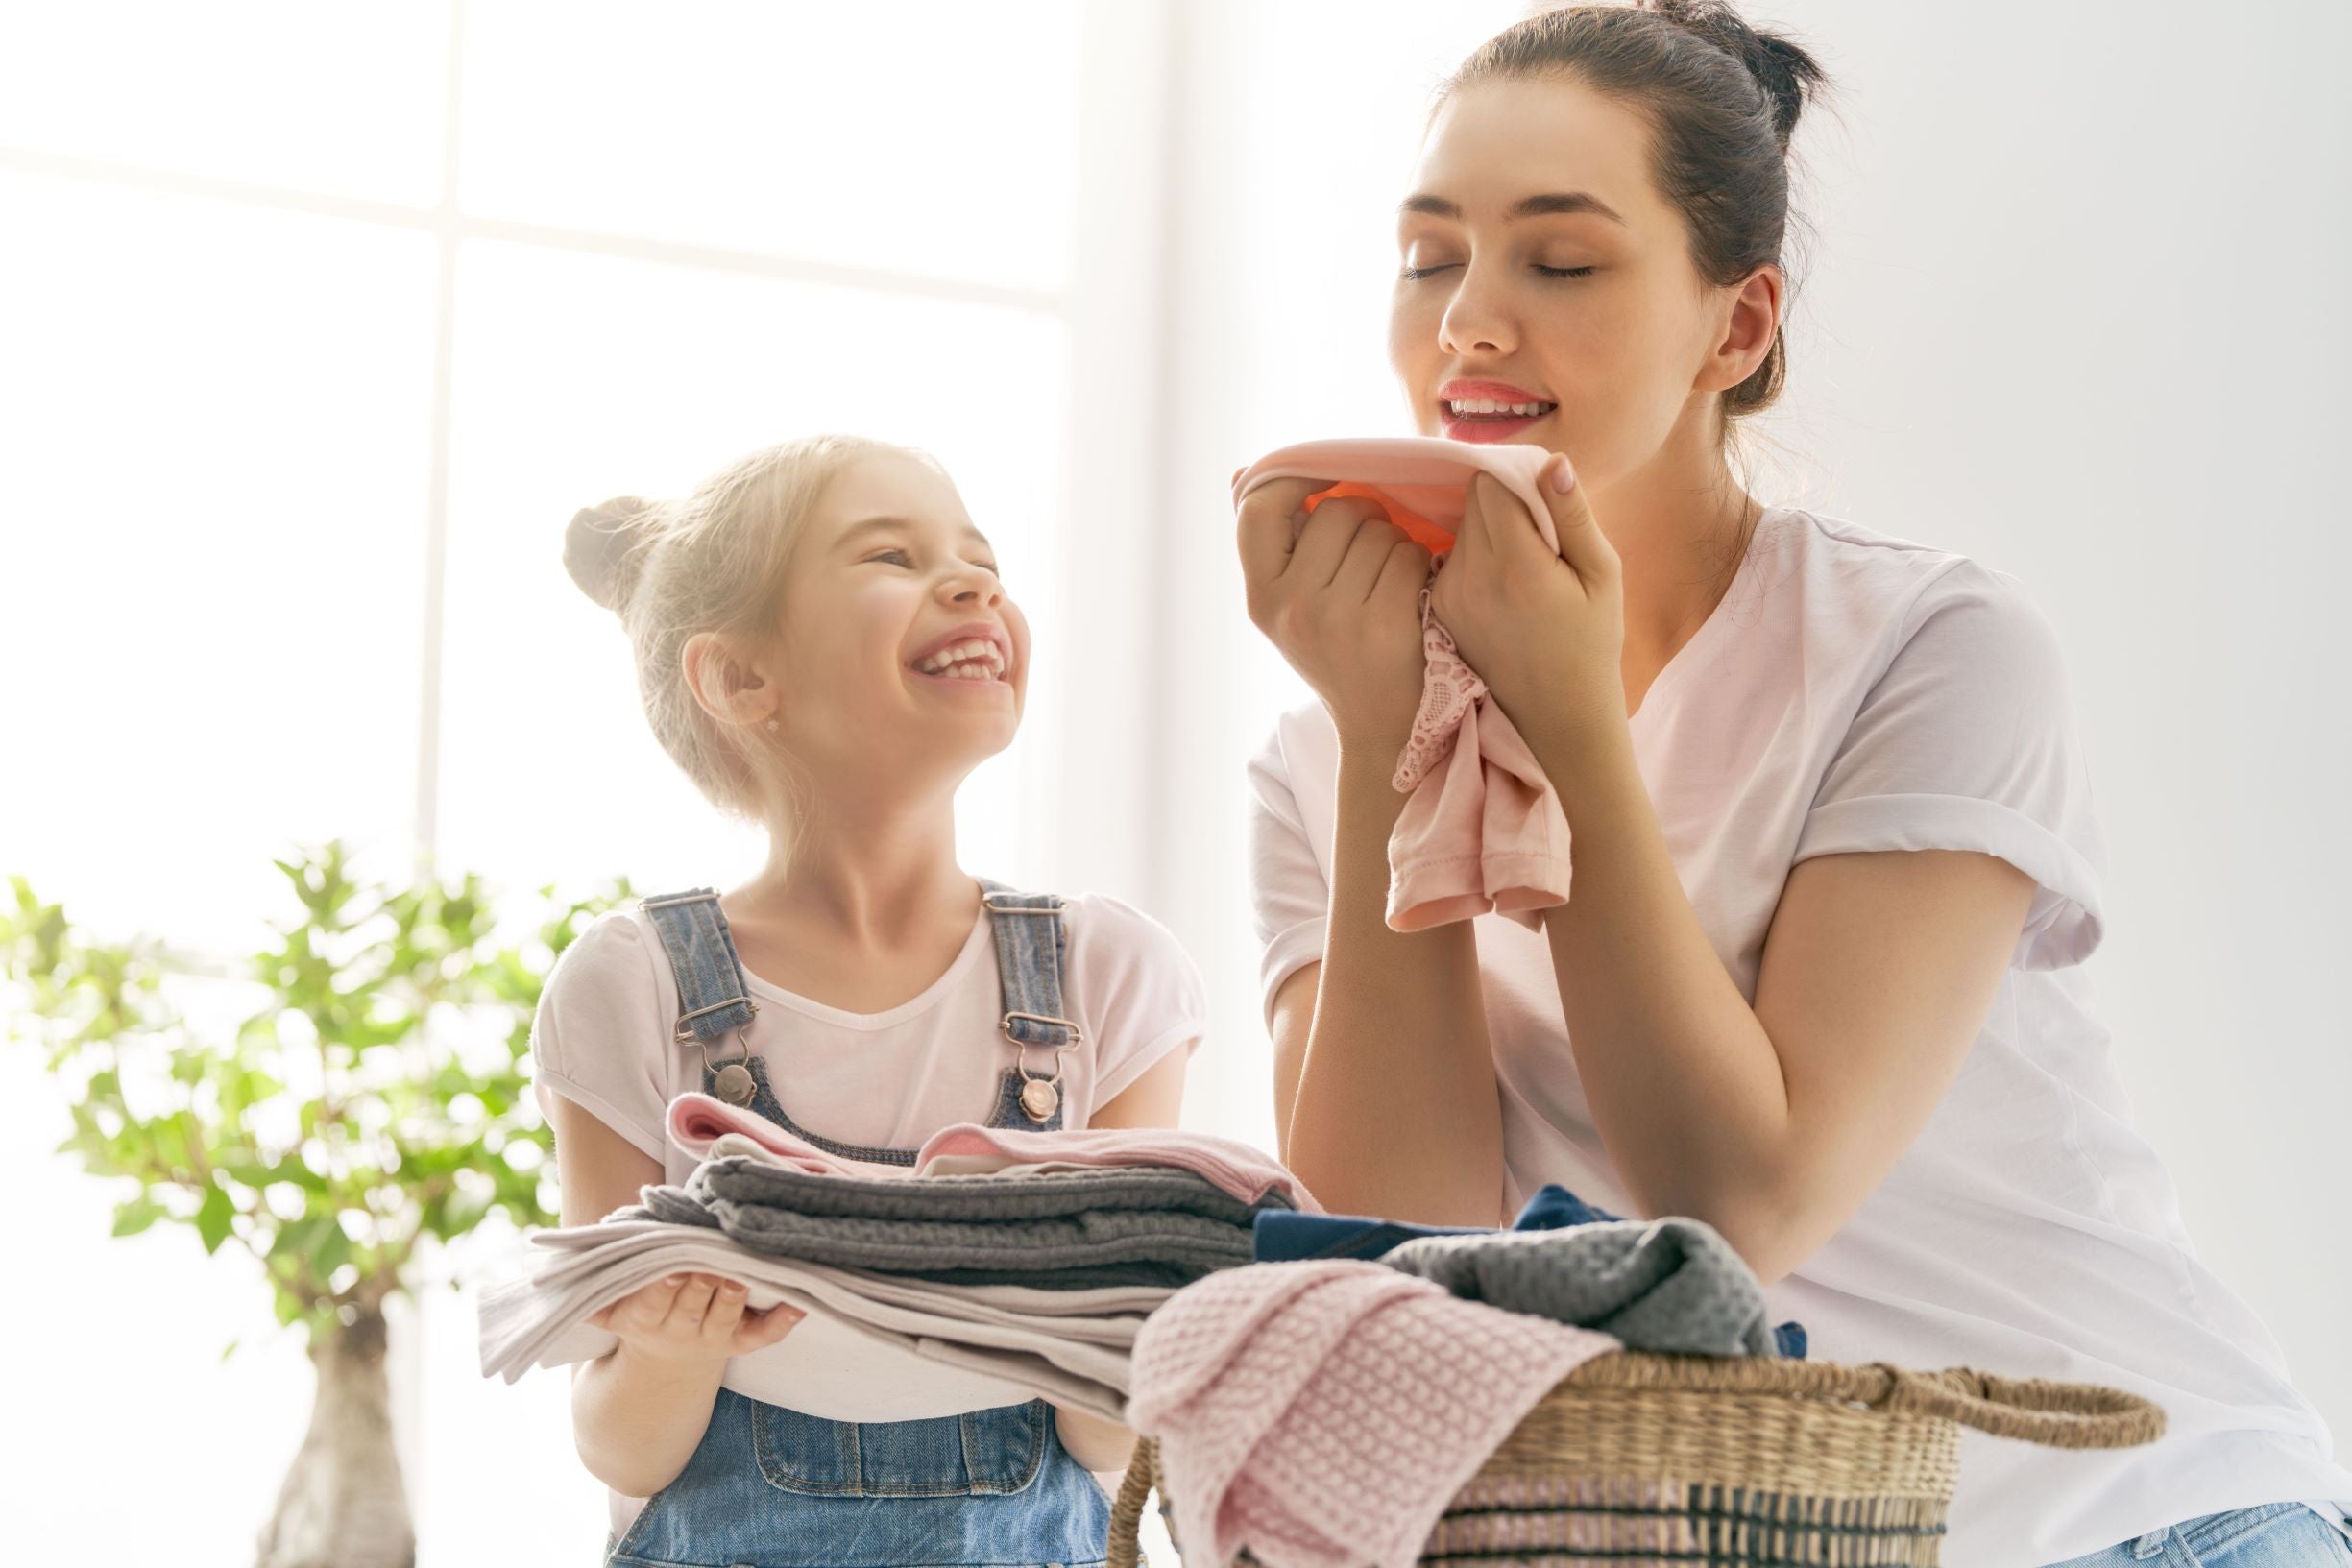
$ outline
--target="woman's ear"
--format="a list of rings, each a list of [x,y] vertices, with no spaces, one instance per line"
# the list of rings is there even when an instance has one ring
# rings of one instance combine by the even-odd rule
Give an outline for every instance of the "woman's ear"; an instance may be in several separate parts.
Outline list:
[[[765,677],[734,640],[718,632],[702,632],[689,639],[680,655],[685,681],[699,706],[714,718],[732,725],[773,727],[781,708],[781,688]]]
[[[1728,307],[1710,352],[1702,371],[1700,390],[1723,392],[1738,386],[1764,362],[1782,322],[1785,279],[1778,266],[1759,266],[1737,289],[1730,291]]]

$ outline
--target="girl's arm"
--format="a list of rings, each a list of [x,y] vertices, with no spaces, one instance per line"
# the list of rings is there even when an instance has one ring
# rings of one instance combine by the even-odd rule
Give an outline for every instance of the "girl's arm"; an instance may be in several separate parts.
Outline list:
[[[656,1282],[593,1315],[589,1321],[613,1331],[622,1341],[614,1351],[575,1368],[572,1407],[576,1449],[590,1473],[625,1497],[649,1497],[677,1478],[703,1437],[728,1359],[777,1341],[803,1315],[782,1304],[764,1313],[746,1314],[743,1287],[703,1273]],[[636,1200],[640,1187],[663,1181],[662,1167],[580,1106],[560,1095],[552,1098],[562,1220],[566,1226],[589,1224]]]
[[[1328,499],[1303,519],[1298,511],[1315,481],[1267,483],[1243,500],[1236,528],[1252,619],[1322,699],[1340,737],[1337,818],[1324,959],[1286,980],[1273,1010],[1277,1128],[1282,1157],[1327,1209],[1434,1223],[1497,1224],[1504,1192],[1499,1096],[1489,1046],[1473,937],[1466,924],[1404,935],[1387,928],[1388,838],[1406,800],[1390,786],[1420,697],[1425,664],[1418,600],[1431,566],[1427,554],[1361,500]]]

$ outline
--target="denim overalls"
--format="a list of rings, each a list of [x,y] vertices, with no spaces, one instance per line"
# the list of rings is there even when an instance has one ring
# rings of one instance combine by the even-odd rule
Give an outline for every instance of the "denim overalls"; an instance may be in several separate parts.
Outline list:
[[[934,1418],[877,1423],[835,1422],[757,1401],[721,1387],[704,1436],[680,1476],[649,1501],[605,1560],[629,1568],[960,1568],[972,1565],[1063,1565],[1097,1568],[1105,1557],[1109,1508],[1101,1486],[1062,1447],[1045,1400]],[[681,1010],[675,1040],[700,1049],[704,1091],[749,1108],[824,1149],[857,1159],[911,1167],[916,1151],[838,1143],[797,1125],[778,1101],[763,1062],[741,1036],[759,1007],[746,994],[732,937],[714,892],[644,900],[677,979]],[[989,1126],[1059,1130],[1059,1060],[1081,1037],[1063,1014],[1061,976],[1067,938],[1057,897],[1019,894],[983,880],[1006,1012],[1002,1029],[1016,1057],[1001,1077]],[[1040,1050],[1054,1071],[1031,1074],[1028,1058]]]

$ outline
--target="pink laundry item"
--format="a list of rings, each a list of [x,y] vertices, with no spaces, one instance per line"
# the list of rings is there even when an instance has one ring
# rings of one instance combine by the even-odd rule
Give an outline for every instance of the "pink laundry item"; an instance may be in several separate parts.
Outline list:
[[[1454,1297],[1442,1287],[1372,1262],[1341,1260],[1257,1264],[1216,1273],[1177,1291],[1147,1317],[1134,1342],[1128,1423],[1156,1440],[1176,1538],[1186,1561],[1227,1563],[1245,1547],[1268,1568],[1405,1568],[1415,1562],[1450,1501],[1538,1401],[1578,1363],[1621,1347],[1612,1337]]]
[[[1011,1166],[1159,1167],[1191,1170],[1242,1202],[1255,1203],[1271,1192],[1280,1192],[1299,1212],[1323,1213],[1304,1185],[1284,1167],[1246,1143],[1210,1135],[1167,1128],[1103,1128],[1054,1131],[993,1128],[966,1122],[940,1129],[924,1142],[911,1168],[836,1157],[757,1113],[697,1091],[673,1098],[667,1112],[667,1135],[690,1154],[702,1159],[727,1134],[749,1140],[786,1168],[819,1175],[921,1177],[933,1173],[935,1162],[952,1159],[955,1173],[973,1174],[983,1165]]]
[[[1393,786],[1410,796],[1391,835],[1388,925],[1400,931],[1420,930],[1494,910],[1538,929],[1541,910],[1566,903],[1570,885],[1569,827],[1553,786],[1528,746],[1435,616],[1426,585],[1420,598],[1425,658],[1424,686],[1411,738],[1398,760]],[[1560,548],[1539,481],[1553,453],[1528,445],[1459,443],[1422,437],[1314,441],[1282,448],[1250,465],[1234,482],[1235,502],[1270,479],[1339,480],[1341,492],[1382,502],[1397,524],[1424,543],[1448,540],[1458,531],[1475,475],[1486,472],[1503,484],[1528,509],[1548,547]]]
[[[763,1115],[699,1092],[687,1092],[670,1100],[666,1118],[667,1137],[695,1159],[707,1158],[721,1136],[732,1134],[758,1144],[777,1165],[808,1174],[860,1177],[907,1173],[903,1168],[885,1163],[857,1161],[837,1156],[788,1131]]]

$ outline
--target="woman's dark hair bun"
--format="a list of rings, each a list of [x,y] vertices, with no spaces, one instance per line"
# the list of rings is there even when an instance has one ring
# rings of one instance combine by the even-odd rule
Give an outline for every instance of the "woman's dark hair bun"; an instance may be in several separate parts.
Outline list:
[[[1771,105],[1775,136],[1784,150],[1789,146],[1801,112],[1807,99],[1823,87],[1828,76],[1819,61],[1806,50],[1783,35],[1751,26],[1728,0],[1636,0],[1635,9],[1653,13],[1716,44],[1743,62],[1762,87]]]

